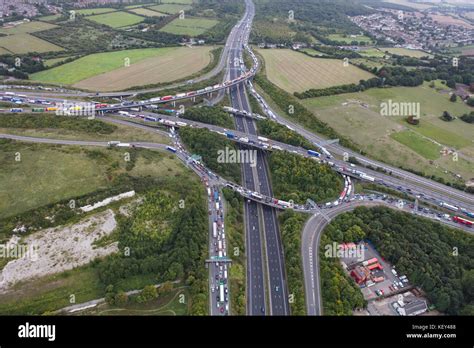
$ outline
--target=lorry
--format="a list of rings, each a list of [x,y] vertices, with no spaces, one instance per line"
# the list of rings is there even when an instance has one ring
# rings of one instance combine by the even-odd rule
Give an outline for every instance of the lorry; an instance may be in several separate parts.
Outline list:
[[[472,227],[474,223],[473,221],[468,220],[461,217],[455,216],[454,215],[452,220],[457,223],[459,223],[465,225],[469,227]]]
[[[460,209],[457,207],[444,202],[442,202],[441,201],[440,206],[453,211],[457,211]]]
[[[365,266],[370,265],[370,264],[378,262],[378,259],[376,258],[372,258],[368,260],[362,262],[362,265]]]
[[[368,181],[374,182],[375,180],[375,178],[367,175],[365,173],[361,173],[360,175],[359,173],[360,178]]]
[[[234,139],[235,135],[231,132],[227,131],[228,132],[225,132],[227,138]]]
[[[320,157],[321,155],[321,154],[313,150],[307,150],[307,154],[314,157]]]
[[[217,223],[215,222],[213,222],[213,238],[217,238]]]
[[[225,302],[225,295],[224,286],[225,285],[221,284],[219,286],[219,298],[220,302]]]
[[[173,147],[169,146],[166,147],[167,150],[172,152],[175,153],[178,151]]]

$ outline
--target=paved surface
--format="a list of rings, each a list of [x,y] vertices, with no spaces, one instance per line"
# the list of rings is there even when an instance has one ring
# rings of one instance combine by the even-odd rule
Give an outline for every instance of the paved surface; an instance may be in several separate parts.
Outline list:
[[[285,265],[275,208],[246,201],[245,206],[247,253],[247,312],[251,315],[289,315],[289,310],[285,273]],[[257,156],[257,168],[252,168],[249,163],[242,164],[244,186],[268,196],[272,195],[269,179],[268,168],[264,152],[258,149]],[[243,44],[247,43],[250,28],[255,11],[252,1],[247,0],[246,5],[249,15],[238,28],[241,37],[231,46],[230,59],[230,80],[242,74],[241,64],[231,64],[235,62],[242,62]],[[230,88],[231,103],[234,108],[251,112],[250,106],[245,91],[245,87],[243,83]],[[255,120],[234,114],[237,130],[252,136],[257,137]],[[242,145],[241,149],[248,148]]]

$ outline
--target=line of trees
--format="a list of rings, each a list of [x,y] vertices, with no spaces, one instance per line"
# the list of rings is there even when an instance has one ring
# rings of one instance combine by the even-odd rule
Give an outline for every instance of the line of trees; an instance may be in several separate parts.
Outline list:
[[[301,253],[301,232],[307,218],[307,215],[299,214],[291,210],[288,210],[279,216],[280,228],[281,232],[286,265],[287,273],[288,290],[289,296],[294,300],[290,303],[292,315],[306,315],[304,281]]]
[[[230,129],[234,129],[234,124],[232,119],[229,114],[222,110],[222,108],[214,106],[205,106],[201,107],[192,107],[186,108],[184,114],[180,117],[191,120],[219,126]]]
[[[343,185],[342,180],[329,166],[320,164],[310,158],[305,158],[298,155],[279,151],[275,151],[269,157],[269,164],[274,192],[275,196],[287,201],[292,200],[296,203],[300,203],[304,204],[308,198],[318,202],[329,200],[337,197],[342,190]]]
[[[226,147],[232,150],[237,150],[233,142],[221,136],[217,136],[213,133],[206,129],[186,128],[181,128],[179,132],[181,139],[190,152],[201,156],[203,161],[207,167],[219,175],[239,184],[241,180],[240,165],[237,163],[218,163],[218,151],[225,151]]]
[[[226,203],[225,217],[226,235],[228,239],[228,253],[232,258],[232,263],[229,269],[229,280],[231,307],[231,311],[233,315],[246,315],[246,295],[245,240],[244,232],[243,199],[239,194],[227,188],[223,188],[223,193]]]
[[[62,129],[82,132],[90,134],[104,135],[111,134],[117,129],[117,126],[96,119],[90,120],[84,117],[77,117],[57,116],[48,114],[33,114],[11,115],[3,115],[0,119],[0,127],[5,128],[37,129]]]
[[[257,126],[259,134],[267,137],[267,136],[276,141],[278,141],[295,146],[303,147],[303,148],[316,150],[316,147],[312,143],[302,136],[295,131],[291,130],[286,127],[271,120],[267,119],[263,120],[257,120]]]

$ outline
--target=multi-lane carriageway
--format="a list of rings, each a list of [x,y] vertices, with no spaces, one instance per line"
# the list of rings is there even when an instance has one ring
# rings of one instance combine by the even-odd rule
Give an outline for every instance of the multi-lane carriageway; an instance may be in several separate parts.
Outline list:
[[[244,204],[246,223],[247,289],[247,313],[251,315],[289,315],[288,300],[286,286],[284,260],[275,209],[265,205],[257,204],[253,201],[247,200]],[[246,14],[233,30],[237,32],[236,39],[230,46],[228,79],[232,80],[241,75],[246,75],[242,54],[242,45],[248,41],[249,30],[255,11],[252,1],[246,1]],[[271,195],[271,190],[268,177],[268,170],[263,150],[257,150],[257,168],[253,168],[249,163],[242,163],[243,185],[256,195],[262,194]],[[230,98],[233,108],[241,110],[245,113],[251,114],[250,106],[245,91],[245,84],[241,83],[230,89]],[[234,117],[237,131],[253,137],[258,136],[254,119],[235,113]],[[254,65],[252,69],[256,69],[258,63],[254,55]],[[228,137],[234,138],[233,134],[227,133]],[[248,144],[240,146],[245,149]],[[249,139],[244,136],[238,139]],[[252,76],[255,70],[251,70]]]

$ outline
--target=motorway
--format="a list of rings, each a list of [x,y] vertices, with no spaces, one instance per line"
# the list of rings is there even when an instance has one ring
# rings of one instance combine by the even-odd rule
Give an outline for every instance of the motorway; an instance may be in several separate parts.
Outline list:
[[[252,315],[288,315],[289,311],[287,290],[285,278],[285,264],[278,223],[275,208],[247,201],[245,205],[247,257],[247,314]],[[268,170],[265,154],[262,150],[257,150],[257,168],[252,168],[249,162],[242,164],[242,169],[244,182],[243,186],[253,191],[257,191],[267,196],[272,196]],[[243,59],[242,60],[243,45],[247,43],[251,25],[255,11],[253,1],[247,0],[246,5],[247,16],[238,27],[239,34],[236,41],[232,45],[229,59],[230,69],[230,80],[239,76],[242,71]],[[230,95],[232,107],[249,112],[251,111],[245,90],[245,84],[241,83],[230,89]],[[255,122],[252,118],[244,117],[238,114],[234,114],[237,131],[256,137],[257,133]],[[242,144],[241,149],[247,149]]]
[[[247,199],[244,204],[245,231],[246,253],[246,284],[247,314],[252,315],[264,315],[266,312],[266,293],[263,250],[262,249],[262,235],[258,203]],[[228,66],[228,73],[231,80],[240,74],[240,49],[241,45],[240,38],[231,42]],[[257,190],[254,173],[250,163],[243,163],[241,167],[242,169],[242,185],[253,192]],[[241,89],[244,87],[240,84],[230,89],[231,102],[235,109],[243,109]],[[248,132],[244,118],[238,115],[234,115],[235,119],[236,129],[243,134],[249,133]],[[248,4],[246,2],[246,15],[243,21],[241,21],[235,31],[241,35],[242,28],[249,18],[253,17],[253,13],[250,13]],[[246,149],[245,144],[238,147],[242,150]],[[254,131],[253,124],[247,124]],[[234,64],[236,59],[238,64]]]

